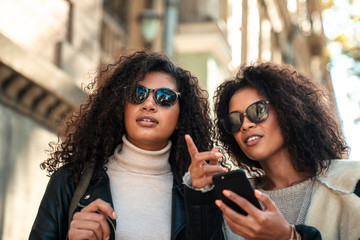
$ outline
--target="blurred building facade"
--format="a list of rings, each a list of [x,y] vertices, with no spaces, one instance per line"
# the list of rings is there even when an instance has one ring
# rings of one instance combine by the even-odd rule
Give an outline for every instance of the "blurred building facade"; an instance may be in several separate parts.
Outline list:
[[[211,97],[217,85],[227,77],[233,75],[237,67],[242,63],[260,59],[290,63],[301,71],[310,74],[332,91],[332,86],[323,58],[325,40],[322,29],[320,0],[137,0],[56,0],[52,1],[36,0],[0,0],[0,200],[0,239],[26,239],[31,227],[48,180],[45,171],[39,169],[39,165],[47,156],[44,150],[49,150],[47,142],[57,140],[56,135],[60,122],[68,114],[74,111],[87,96],[82,87],[95,77],[98,66],[109,62],[120,50],[150,48],[156,51],[163,51],[177,63],[197,76]],[[14,216],[21,217],[21,221],[13,221]]]

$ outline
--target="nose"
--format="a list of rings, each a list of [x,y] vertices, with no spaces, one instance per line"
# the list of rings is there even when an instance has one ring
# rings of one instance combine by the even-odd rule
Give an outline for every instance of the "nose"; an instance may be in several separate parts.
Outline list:
[[[149,95],[146,100],[142,103],[141,108],[142,110],[151,111],[157,111],[157,106],[154,100],[153,96],[153,92],[150,92]]]
[[[244,118],[243,123],[241,127],[241,130],[244,131],[245,131],[251,128],[255,127],[256,124],[252,122],[248,119],[246,115],[244,115]]]

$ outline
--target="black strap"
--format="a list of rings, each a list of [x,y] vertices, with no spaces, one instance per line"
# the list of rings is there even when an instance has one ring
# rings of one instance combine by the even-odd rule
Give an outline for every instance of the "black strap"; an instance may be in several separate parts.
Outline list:
[[[355,194],[359,197],[360,197],[360,180],[359,180],[356,185],[354,191]]]
[[[68,221],[69,227],[73,216],[73,214],[81,197],[84,195],[87,189],[93,174],[94,169],[94,165],[88,162],[86,162],[84,166],[84,169],[82,174],[77,185],[72,198],[69,209],[69,214]]]

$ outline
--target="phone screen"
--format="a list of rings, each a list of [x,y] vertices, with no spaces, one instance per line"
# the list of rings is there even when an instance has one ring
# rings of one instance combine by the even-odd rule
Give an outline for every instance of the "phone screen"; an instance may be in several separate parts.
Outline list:
[[[247,216],[247,213],[235,203],[223,195],[222,191],[226,189],[236,193],[238,195],[245,198],[255,206],[261,210],[261,206],[254,194],[254,190],[251,185],[248,179],[244,170],[240,169],[231,171],[224,173],[218,174],[213,176],[213,181],[216,190],[221,200],[228,206],[239,213]]]

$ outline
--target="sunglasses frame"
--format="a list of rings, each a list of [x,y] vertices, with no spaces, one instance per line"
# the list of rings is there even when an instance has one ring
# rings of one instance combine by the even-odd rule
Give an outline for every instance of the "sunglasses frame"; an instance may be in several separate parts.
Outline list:
[[[259,123],[263,122],[268,119],[269,114],[267,106],[271,102],[267,100],[260,100],[251,104],[246,108],[245,112],[241,113],[239,111],[235,111],[231,112],[228,114],[222,119],[221,118],[221,122],[225,130],[228,134],[232,134],[237,132],[240,131],[244,121],[244,117],[245,115],[248,119],[250,121],[256,124]],[[258,105],[256,104],[264,104],[265,106],[265,110],[267,115],[266,118],[259,121],[254,121],[254,119],[250,116],[248,114],[248,109],[254,105]],[[239,114],[239,119],[240,125],[232,130],[230,132],[227,126],[232,126],[231,122],[230,124],[229,121],[230,115],[234,114],[235,113]]]
[[[153,98],[156,104],[159,106],[167,108],[172,106],[175,105],[176,101],[180,98],[181,94],[180,92],[169,88],[163,88],[151,89],[146,87],[142,85],[137,85],[136,84],[134,93],[131,96],[129,102],[136,104],[140,104],[146,101],[150,94],[150,92],[153,92]],[[176,97],[174,102],[167,106],[162,105],[161,102],[158,101],[156,97],[157,96],[157,92],[161,90],[165,90],[174,93]],[[137,91],[138,86],[139,87],[145,88],[146,92],[144,99],[142,101],[134,100],[134,97]]]

